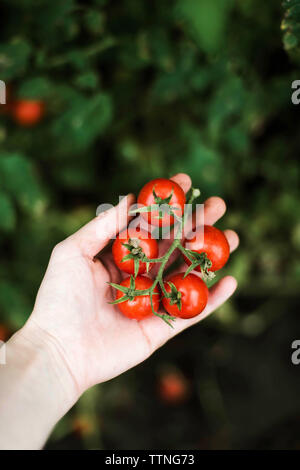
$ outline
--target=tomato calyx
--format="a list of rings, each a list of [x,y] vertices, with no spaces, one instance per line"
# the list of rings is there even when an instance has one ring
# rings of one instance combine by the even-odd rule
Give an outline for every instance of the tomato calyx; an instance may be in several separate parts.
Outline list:
[[[178,220],[182,219],[176,214],[173,212],[179,210],[179,207],[171,206],[170,203],[174,193],[174,190],[172,189],[168,197],[162,198],[156,194],[154,185],[152,192],[154,199],[155,204],[150,205],[135,209],[129,212],[130,215],[134,215],[138,213],[145,213],[158,212],[158,215],[155,216],[155,220],[156,219],[162,220],[166,214],[167,215],[172,216]]]
[[[172,216],[177,219],[181,219],[173,212],[180,209],[178,208],[170,205],[170,202],[173,196],[174,191],[172,188],[170,195],[165,198],[162,198],[156,194],[155,190],[155,186],[152,191],[155,202],[159,207],[159,214],[155,217],[158,219],[163,219],[166,214]]]
[[[201,272],[203,279],[207,281],[211,280],[215,277],[215,273],[209,270],[212,266],[212,262],[211,261],[208,257],[206,252],[202,252],[200,253],[191,250],[185,249],[185,254],[190,261],[191,261],[191,265],[190,265],[185,273],[184,277],[185,277],[193,270],[197,267],[199,266],[201,268]]]
[[[129,287],[125,287],[125,286],[110,282],[107,283],[112,287],[120,291],[125,295],[113,301],[109,302],[109,303],[114,305],[133,300],[138,296],[149,295],[151,307],[153,315],[154,315],[160,318],[171,327],[173,328],[171,321],[175,321],[175,318],[167,313],[159,314],[155,309],[153,303],[153,295],[159,295],[159,292],[154,292],[153,287],[149,289],[141,290],[137,290],[135,284],[135,279],[133,275],[130,276],[130,283]]]
[[[172,198],[174,191],[172,188],[170,195],[165,198],[162,198],[157,195],[155,191],[154,187],[152,192],[154,197],[155,203],[159,205],[169,204]]]
[[[145,262],[146,264],[146,270],[147,274],[149,272],[150,264],[146,259],[145,253],[143,251],[137,238],[130,238],[127,243],[126,243],[121,244],[130,252],[122,258],[122,262],[124,262],[130,260],[134,260],[134,264],[135,278],[138,274],[139,270],[140,262]]]
[[[134,209],[129,212],[129,215],[135,215],[138,213],[145,213],[158,212],[158,214],[153,218],[158,219],[163,219],[164,215],[168,215],[172,216],[178,220],[182,220],[181,219],[178,215],[173,212],[180,209],[179,208],[174,206],[170,206],[170,205],[166,203],[162,203],[160,204],[154,204]]]
[[[130,285],[131,286],[127,287],[114,283],[108,282],[109,285],[120,291],[125,294],[124,296],[111,302],[108,303],[112,304],[116,304],[124,302],[129,300],[130,301],[134,300],[137,294],[136,295],[135,284],[135,279],[131,274],[130,279]]]
[[[169,300],[171,305],[177,305],[178,309],[181,310],[182,308],[182,294],[176,287],[172,282],[168,282],[169,287],[170,285],[171,291],[167,297]]]

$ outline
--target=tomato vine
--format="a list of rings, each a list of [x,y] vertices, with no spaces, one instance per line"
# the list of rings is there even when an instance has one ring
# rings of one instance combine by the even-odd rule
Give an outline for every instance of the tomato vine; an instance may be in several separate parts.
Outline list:
[[[160,313],[155,310],[153,303],[153,296],[158,295],[156,291],[158,284],[163,294],[164,298],[169,299],[172,304],[177,302],[179,310],[181,309],[181,295],[174,285],[172,285],[171,292],[167,292],[163,278],[165,269],[169,259],[173,252],[178,248],[186,258],[190,260],[191,264],[184,275],[185,278],[193,269],[198,267],[201,270],[202,278],[207,279],[213,279],[214,273],[208,270],[212,264],[206,254],[200,254],[184,247],[181,242],[182,235],[187,216],[185,213],[180,217],[176,215],[172,206],[169,206],[169,214],[176,219],[178,225],[176,229],[174,240],[164,255],[158,258],[149,258],[139,249],[138,245],[134,243],[130,239],[130,243],[123,243],[130,253],[122,259],[123,262],[133,258],[134,262],[134,274],[131,275],[129,287],[114,283],[108,283],[114,288],[122,292],[123,295],[110,303],[115,304],[119,304],[123,302],[130,301],[140,296],[149,296],[153,315],[158,316],[171,327],[175,317],[167,313]],[[152,264],[161,263],[156,277],[150,287],[146,289],[136,289],[135,280],[139,271],[139,263],[146,263],[148,273],[148,267]],[[167,198],[160,198],[153,188],[153,195],[155,199],[155,205],[144,206],[130,211],[130,215],[144,214],[154,212],[159,214],[158,218],[161,220],[167,212],[165,206],[171,202],[173,190]],[[200,195],[200,190],[193,188],[191,192],[187,205],[191,205]],[[162,212],[160,208],[160,204],[165,205]]]

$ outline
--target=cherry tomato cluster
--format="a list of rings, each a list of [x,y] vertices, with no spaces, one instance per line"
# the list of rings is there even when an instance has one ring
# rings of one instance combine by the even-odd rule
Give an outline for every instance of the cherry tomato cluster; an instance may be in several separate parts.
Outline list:
[[[177,318],[189,319],[199,315],[207,305],[209,292],[204,280],[210,279],[214,276],[214,272],[222,268],[229,259],[229,244],[223,232],[213,226],[207,225],[198,228],[192,236],[182,240],[177,236],[169,245],[165,254],[159,257],[159,246],[157,240],[152,234],[153,227],[161,229],[172,226],[177,227],[182,231],[185,220],[184,214],[186,199],[184,192],[180,186],[174,181],[162,178],[158,178],[147,183],[140,192],[138,198],[138,207],[133,211],[135,215],[139,214],[143,221],[147,223],[147,231],[140,227],[130,228],[120,232],[113,244],[112,251],[115,263],[120,270],[129,275],[119,284],[110,283],[116,290],[116,298],[113,302],[126,317],[139,320],[155,315],[160,317],[169,324],[173,320]],[[164,270],[170,256],[175,250],[179,250],[188,266],[186,272],[179,272],[164,279]],[[199,190],[192,190],[192,194],[189,200],[189,204],[200,194]],[[159,268],[155,278],[151,278],[151,271],[159,263]],[[158,313],[161,301],[166,313]]]

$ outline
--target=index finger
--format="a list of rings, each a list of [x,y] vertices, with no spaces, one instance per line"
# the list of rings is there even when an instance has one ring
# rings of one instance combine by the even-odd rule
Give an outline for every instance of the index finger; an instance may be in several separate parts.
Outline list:
[[[178,173],[170,178],[170,180],[174,181],[176,183],[182,188],[185,193],[186,194],[189,190],[191,187],[191,179],[188,174],[182,173]]]

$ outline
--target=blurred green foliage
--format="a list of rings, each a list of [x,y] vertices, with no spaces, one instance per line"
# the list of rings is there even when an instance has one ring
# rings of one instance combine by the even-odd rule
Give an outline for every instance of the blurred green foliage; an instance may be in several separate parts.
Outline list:
[[[282,21],[281,27],[284,32],[284,44],[285,48],[290,54],[299,59],[300,35],[300,4],[299,0],[283,0],[283,7],[285,11],[284,17]]]
[[[109,1],[105,0],[2,0],[1,8],[0,78],[9,84],[14,97],[42,99],[46,106],[46,117],[34,128],[22,128],[3,112],[0,116],[0,320],[14,329],[21,326],[29,314],[53,245],[90,219],[101,202],[116,202],[120,193],[136,192],[149,178],[187,172],[202,192],[203,199],[214,194],[225,197],[229,211],[219,226],[236,229],[242,238],[239,253],[233,255],[226,271],[236,276],[240,285],[237,300],[225,304],[212,320],[206,321],[201,338],[206,348],[197,350],[198,339],[190,333],[190,347],[180,339],[164,354],[164,361],[173,363],[176,344],[187,348],[186,357],[197,373],[194,409],[199,402],[210,415],[203,418],[206,423],[219,421],[213,411],[220,409],[220,417],[224,414],[220,389],[214,374],[204,366],[207,356],[223,348],[218,344],[228,338],[226,348],[233,352],[238,341],[261,337],[274,324],[297,294],[300,275],[300,227],[297,209],[299,198],[299,134],[297,126],[298,109],[291,104],[291,82],[299,78],[300,0],[284,0],[283,7],[277,2],[262,2],[258,0],[152,0]],[[123,399],[129,408],[140,399],[144,406],[150,406],[150,397],[139,392],[140,384],[133,371],[103,388],[103,397],[94,389],[58,427],[56,437],[61,438],[72,431],[73,415],[77,413],[92,423],[91,430],[84,435],[85,447],[103,446],[99,433],[105,415],[111,429],[103,428],[110,437],[105,445],[166,445],[172,440],[172,447],[205,446],[206,441],[186,440],[166,425],[165,430],[170,439],[155,441],[150,429],[145,440],[132,430],[130,436],[118,435],[116,415]],[[214,425],[203,425],[203,432],[212,436],[207,446],[233,446],[226,422],[223,430],[214,433]],[[187,408],[183,407],[174,418],[179,427],[186,419]],[[140,416],[135,425],[149,428],[150,415]],[[285,308],[279,301],[281,293],[287,294]],[[145,364],[143,378],[154,370]],[[191,361],[190,355],[198,354],[199,361]],[[206,397],[216,397],[210,407]],[[205,382],[211,392],[203,395]],[[254,423],[252,435],[261,428]],[[244,401],[242,391],[236,400]],[[124,417],[130,423],[133,415]]]

